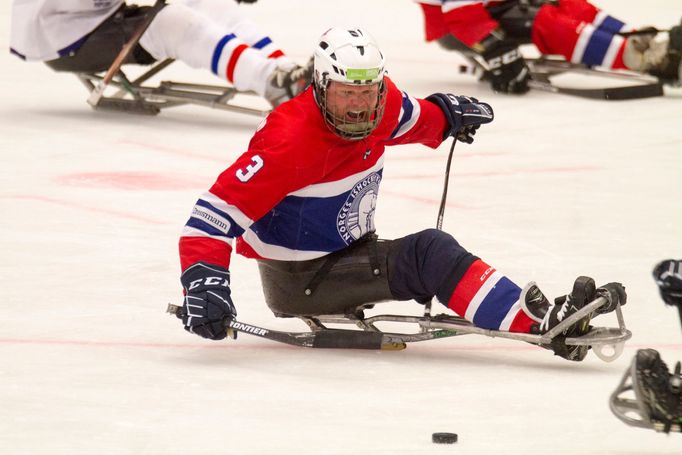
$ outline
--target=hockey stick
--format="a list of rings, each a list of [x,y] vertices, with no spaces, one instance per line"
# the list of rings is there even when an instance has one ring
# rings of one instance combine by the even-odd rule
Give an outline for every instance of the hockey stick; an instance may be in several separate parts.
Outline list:
[[[147,13],[145,18],[128,41],[123,47],[109,68],[102,79],[95,87],[92,91],[87,101],[92,107],[97,107],[102,99],[104,92],[120,69],[122,65],[138,43],[140,39],[154,19],[156,15],[165,5],[165,0],[157,0]]]
[[[442,230],[442,227],[447,196],[449,182],[449,178],[451,163],[456,142],[457,142],[457,136],[453,140],[448,157],[446,167],[442,196],[437,219],[436,228],[438,230]]]

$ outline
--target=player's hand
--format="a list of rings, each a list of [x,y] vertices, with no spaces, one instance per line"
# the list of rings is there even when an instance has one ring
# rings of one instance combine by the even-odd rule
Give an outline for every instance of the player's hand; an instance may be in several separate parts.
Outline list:
[[[224,268],[210,264],[199,262],[189,267],[182,273],[181,280],[185,293],[182,310],[177,316],[182,319],[185,330],[205,338],[216,340],[224,339],[227,335],[226,324],[237,316],[236,310],[230,296],[230,278],[229,271]]]
[[[530,71],[515,41],[506,39],[504,33],[500,30],[496,30],[478,43],[473,46],[474,50],[480,53],[485,60],[488,66],[490,82],[494,91],[503,93],[522,94],[529,91]]]
[[[443,139],[452,136],[463,142],[469,143],[473,143],[473,136],[480,125],[492,122],[494,118],[494,114],[491,106],[486,103],[480,102],[475,98],[464,96],[456,96],[452,94],[434,93],[425,99],[435,104],[442,110],[448,124],[444,132]]]
[[[682,306],[682,259],[678,260],[669,259],[661,262],[654,268],[653,275],[655,280],[659,287],[660,293],[662,298],[666,304]]]

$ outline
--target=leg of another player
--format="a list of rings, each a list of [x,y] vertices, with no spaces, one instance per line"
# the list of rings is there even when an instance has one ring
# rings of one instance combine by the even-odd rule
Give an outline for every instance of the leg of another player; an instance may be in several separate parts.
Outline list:
[[[240,91],[253,91],[267,98],[268,80],[277,65],[272,59],[264,58],[258,50],[253,49],[233,33],[227,32],[209,17],[185,5],[184,4],[170,4],[159,13],[140,41],[141,46],[157,59],[174,58],[182,61],[192,67],[207,69],[231,83]]]

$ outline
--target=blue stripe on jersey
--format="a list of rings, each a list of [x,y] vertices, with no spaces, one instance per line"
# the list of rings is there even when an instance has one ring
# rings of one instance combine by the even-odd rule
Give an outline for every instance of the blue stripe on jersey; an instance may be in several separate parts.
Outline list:
[[[60,50],[58,50],[58,53],[60,57],[68,56],[70,55],[80,48],[89,36],[90,35],[86,35],[86,36],[81,38],[72,44]]]
[[[218,209],[206,201],[201,199],[196,202],[196,205],[206,208],[212,211],[222,217],[226,219],[230,223],[230,227],[227,234],[230,237],[238,237],[244,234],[244,229],[239,226],[230,215],[225,212]]]
[[[256,49],[261,49],[268,45],[268,44],[272,43],[272,41],[269,37],[265,37],[251,46]]]
[[[612,34],[596,29],[592,34],[587,45],[582,58],[582,63],[589,65],[600,65],[602,64],[607,52],[613,38]]]
[[[619,32],[625,24],[621,21],[611,16],[606,16],[606,18],[599,24],[598,29],[615,34]]]
[[[511,308],[518,300],[521,292],[520,288],[506,277],[502,277],[485,297],[477,310],[472,322],[478,327],[497,330]]]
[[[186,224],[186,226],[192,227],[197,229],[211,236],[228,237],[225,232],[218,229],[196,217],[190,217]]]
[[[299,251],[336,251],[345,247],[366,233],[374,230],[374,208],[382,172],[381,170],[367,176],[344,193],[329,197],[311,197],[287,196],[268,213],[249,227],[258,236],[259,240],[265,243]]]
[[[260,240],[266,243],[300,251],[336,251],[347,246],[340,236],[336,228],[339,209],[347,199],[348,193],[328,198],[305,198],[293,196],[287,196],[271,211],[252,225],[250,229],[256,233]]]
[[[224,47],[228,42],[236,37],[234,34],[228,34],[223,37],[217,44],[212,57],[211,70],[214,74],[218,75],[218,64]]]
[[[21,59],[24,60],[26,60],[26,56],[20,53],[14,49],[12,48],[10,48],[10,53],[15,55]]]
[[[400,119],[398,124],[394,131],[392,132],[390,137],[394,138],[403,125],[408,122],[411,118],[414,107],[408,96],[403,91],[402,98],[402,106],[403,114]]]

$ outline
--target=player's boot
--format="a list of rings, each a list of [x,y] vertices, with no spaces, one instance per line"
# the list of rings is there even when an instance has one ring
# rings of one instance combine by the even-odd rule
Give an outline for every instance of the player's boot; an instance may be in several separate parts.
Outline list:
[[[313,67],[313,59],[311,58],[307,64],[303,66],[297,65],[291,68],[276,68],[268,79],[265,95],[265,98],[275,107],[303,92],[312,81]]]
[[[623,63],[632,70],[653,75],[665,82],[679,84],[682,71],[682,24],[671,28],[666,38],[657,41],[654,34],[635,35],[628,37],[623,55]]]
[[[582,276],[576,279],[570,294],[556,298],[554,304],[550,305],[546,298],[533,282],[522,289],[521,304],[523,311],[539,324],[531,327],[531,333],[540,334],[547,333],[562,322],[599,297],[605,297],[606,303],[564,329],[561,333],[553,337],[551,344],[545,347],[552,350],[555,354],[569,360],[580,361],[584,359],[590,346],[566,345],[565,339],[571,337],[579,337],[589,332],[591,328],[590,321],[595,314],[604,314],[614,311],[619,304],[624,305],[627,300],[625,289],[620,283],[609,283],[597,288],[592,278]]]
[[[551,305],[540,289],[538,287],[535,282],[529,282],[522,290],[519,300],[523,311],[527,315],[533,320],[538,323],[542,323]]]
[[[571,293],[555,299],[555,304],[550,307],[536,330],[542,334],[548,332],[570,316],[574,314],[595,299],[597,295],[596,285],[593,279],[588,277],[578,277],[575,281]],[[553,350],[555,354],[572,361],[580,361],[584,359],[590,346],[565,345],[565,338],[582,336],[589,332],[592,314],[588,314],[568,327],[555,337],[549,347]]]
[[[670,373],[667,366],[660,356],[658,352],[652,349],[642,349],[637,352],[634,362],[633,369],[631,374],[637,398],[645,406],[650,420],[654,423],[658,423],[663,425],[662,431],[668,433],[672,430],[681,431],[682,421],[682,380],[681,365],[678,361],[674,373]]]

